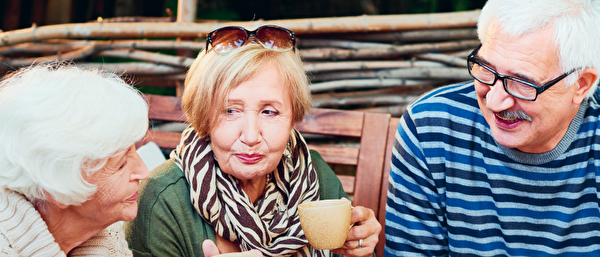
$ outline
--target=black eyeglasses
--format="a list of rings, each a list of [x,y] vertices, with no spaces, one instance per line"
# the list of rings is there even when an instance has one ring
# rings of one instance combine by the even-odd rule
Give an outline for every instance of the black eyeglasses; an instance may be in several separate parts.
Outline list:
[[[207,35],[206,48],[205,53],[209,45],[211,45],[213,50],[221,54],[226,54],[246,44],[252,34],[256,38],[258,42],[266,48],[277,51],[284,51],[295,50],[296,39],[293,32],[285,28],[272,25],[265,25],[267,26],[262,26],[253,31],[249,31],[242,27],[232,26],[220,28],[211,32]]]
[[[485,85],[492,86],[499,80],[503,81],[504,88],[507,93],[519,99],[530,101],[535,101],[538,95],[542,93],[578,69],[574,69],[565,73],[554,79],[540,86],[531,83],[517,78],[501,75],[493,69],[476,60],[475,56],[482,45],[480,44],[467,58],[469,74],[475,79]]]

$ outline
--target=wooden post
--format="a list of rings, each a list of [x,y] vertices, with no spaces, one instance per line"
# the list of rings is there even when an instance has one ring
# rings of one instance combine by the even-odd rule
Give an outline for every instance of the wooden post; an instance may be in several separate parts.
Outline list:
[[[196,18],[196,16],[197,0],[178,0],[177,18],[177,22],[194,22]]]
[[[71,22],[71,14],[72,0],[49,0],[48,3],[46,15],[47,19],[47,24],[63,24]]]
[[[177,17],[177,23],[192,23],[196,21],[197,0],[178,0]],[[193,50],[186,49],[184,50],[178,50],[178,56],[185,57],[195,57]],[[183,92],[184,86],[183,81],[178,81],[176,90],[176,96],[181,97]],[[178,38],[178,40],[187,40],[184,38]]]

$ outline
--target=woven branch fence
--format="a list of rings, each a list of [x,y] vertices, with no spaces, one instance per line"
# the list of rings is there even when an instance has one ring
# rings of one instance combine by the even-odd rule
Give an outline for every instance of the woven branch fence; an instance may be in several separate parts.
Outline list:
[[[406,106],[425,92],[442,85],[471,79],[466,69],[466,55],[479,44],[476,33],[476,21],[480,11],[471,11],[449,13],[363,16],[349,17],[237,22],[178,23],[162,19],[137,21],[132,22],[128,19],[118,19],[76,24],[67,24],[36,27],[12,31],[0,32],[0,74],[31,64],[69,60],[77,64],[106,70],[122,74],[139,86],[177,87],[180,94],[187,69],[194,60],[193,56],[177,54],[176,50],[196,53],[204,49],[206,34],[219,27],[233,25],[242,26],[251,29],[268,24],[283,26],[295,32],[298,38],[298,48],[305,63],[305,68],[311,79],[310,89],[313,94],[314,107],[359,110],[390,113],[395,117],[401,116]]]

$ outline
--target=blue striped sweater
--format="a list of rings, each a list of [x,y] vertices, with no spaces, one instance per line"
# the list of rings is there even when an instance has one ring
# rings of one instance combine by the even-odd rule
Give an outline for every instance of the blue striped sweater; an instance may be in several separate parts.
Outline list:
[[[497,144],[478,106],[472,82],[439,88],[420,98],[407,109],[396,132],[387,202],[385,230],[386,238],[385,256],[600,256],[600,192],[599,187],[600,160],[599,93],[584,101],[564,137],[556,148],[543,154],[529,154]]]

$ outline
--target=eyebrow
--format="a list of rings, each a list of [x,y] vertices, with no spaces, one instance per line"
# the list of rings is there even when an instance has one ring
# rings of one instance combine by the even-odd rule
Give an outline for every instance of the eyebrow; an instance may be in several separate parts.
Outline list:
[[[132,150],[130,146],[129,148],[127,148],[121,157],[121,158],[118,159],[119,164],[120,163],[127,159],[128,157],[128,156]]]
[[[510,76],[501,74],[502,75],[508,77],[516,78],[523,81],[530,83],[537,86],[541,85],[543,83],[540,83],[534,79],[528,76],[518,72],[513,72],[514,76]],[[479,62],[487,66],[490,68],[492,67],[491,63],[484,59],[478,56],[476,56],[475,59]],[[500,74],[494,68],[493,70],[497,73]]]
[[[284,105],[284,102],[281,101],[277,99],[268,99],[259,101],[260,106],[269,105]],[[229,99],[226,103],[227,105],[231,104],[235,104],[244,103],[244,100],[240,99]]]

